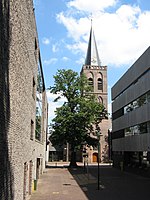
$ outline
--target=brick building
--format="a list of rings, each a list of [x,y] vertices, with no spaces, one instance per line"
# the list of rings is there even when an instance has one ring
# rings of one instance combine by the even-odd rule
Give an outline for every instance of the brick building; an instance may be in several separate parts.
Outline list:
[[[0,3],[0,200],[24,200],[29,199],[33,189],[40,175],[45,167],[45,156],[47,124],[47,101],[41,62],[39,49],[38,38],[36,28],[34,12],[32,0],[22,0],[24,1],[16,0],[2,0]]]
[[[81,73],[81,74],[84,73],[88,80],[90,85],[94,88],[92,93],[96,96],[98,102],[102,103],[107,111],[108,107],[108,102],[107,83],[107,66],[102,66],[100,60],[96,42],[93,29],[91,28],[90,35],[85,63],[82,68]],[[100,160],[103,162],[108,161],[108,131],[111,127],[111,120],[109,119],[104,118],[100,124],[99,123],[101,133],[100,140]],[[97,162],[98,152],[97,148],[90,147],[89,149],[88,147],[88,159],[90,163],[93,162]]]

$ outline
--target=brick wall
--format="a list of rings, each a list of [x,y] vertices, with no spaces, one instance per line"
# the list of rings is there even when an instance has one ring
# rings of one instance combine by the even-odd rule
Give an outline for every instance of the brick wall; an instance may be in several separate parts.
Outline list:
[[[33,175],[32,179],[36,179],[36,162],[38,157],[42,160],[43,166],[41,166],[41,172],[43,172],[45,160],[45,146],[46,122],[47,104],[45,91],[43,93],[43,114],[46,116],[42,118],[42,141],[39,142],[35,140],[35,136],[31,141],[31,119],[34,124],[34,133],[35,131],[36,98],[33,98],[33,77],[35,81],[35,86],[37,86],[37,75],[39,55],[38,37],[37,36],[32,0],[2,0],[0,3],[0,164],[0,187],[0,200],[16,200],[29,199],[30,195],[29,181],[31,178],[30,162],[33,162]],[[26,165],[26,177],[24,177],[24,165]]]
[[[13,175],[13,171],[10,160],[9,155],[8,131],[9,130],[10,118],[10,98],[9,83],[8,85],[9,79],[9,52],[11,39],[10,22],[10,15],[9,8],[10,4],[8,0],[3,0],[1,1],[0,2],[0,199],[13,199],[14,193]]]

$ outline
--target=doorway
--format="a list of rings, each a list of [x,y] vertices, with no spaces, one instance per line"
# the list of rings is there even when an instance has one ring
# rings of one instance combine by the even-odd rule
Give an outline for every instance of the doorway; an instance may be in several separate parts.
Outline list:
[[[93,153],[93,162],[97,162],[98,160],[97,161],[98,155],[98,153]]]

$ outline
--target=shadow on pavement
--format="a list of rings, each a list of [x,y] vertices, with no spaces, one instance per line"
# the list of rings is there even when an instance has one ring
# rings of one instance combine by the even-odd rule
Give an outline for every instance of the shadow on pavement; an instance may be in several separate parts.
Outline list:
[[[46,166],[46,168],[66,168],[68,167],[60,166]]]
[[[69,169],[69,171],[72,175],[78,184],[89,200],[99,200],[97,199],[105,200],[139,200],[143,199],[144,200],[148,200],[150,197],[150,192],[149,188],[150,182],[150,178],[147,178],[133,174],[131,174],[126,172],[122,172],[119,170],[110,166],[100,166],[100,183],[99,187],[100,189],[98,191],[98,179],[97,175],[98,173],[97,166],[89,166],[88,170],[86,171],[82,168]],[[86,172],[88,171],[89,173]]]

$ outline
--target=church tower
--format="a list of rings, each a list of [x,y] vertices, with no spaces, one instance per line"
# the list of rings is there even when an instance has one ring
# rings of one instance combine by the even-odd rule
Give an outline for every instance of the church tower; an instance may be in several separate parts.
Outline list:
[[[107,110],[107,101],[108,97],[107,90],[107,66],[101,66],[101,62],[99,56],[96,42],[94,32],[91,25],[91,27],[89,41],[88,46],[86,58],[85,63],[82,68],[81,73],[81,74],[84,73],[89,81],[89,83],[92,87],[93,85],[93,93],[97,98],[97,100],[104,105]]]
[[[92,27],[91,25],[90,35],[88,45],[87,53],[85,61],[85,63],[82,67],[81,74],[83,74],[84,73],[88,80],[90,85],[93,87],[93,92],[90,94],[94,94],[99,102],[103,104],[107,111],[108,109],[108,102],[107,83],[107,66],[102,66],[101,64],[101,60],[100,60],[96,42],[94,32]],[[108,130],[110,127],[110,120],[108,119],[103,119],[101,123],[100,122],[100,127],[102,135],[100,138],[100,159],[103,163],[104,162],[108,161]],[[89,147],[91,148],[87,148],[88,152],[88,159],[89,163],[96,162],[97,162],[98,155],[98,151],[97,149],[93,149],[93,147]]]

